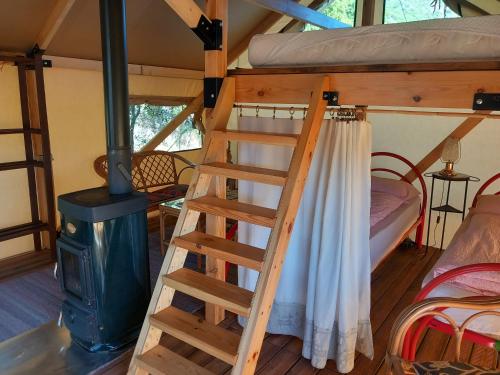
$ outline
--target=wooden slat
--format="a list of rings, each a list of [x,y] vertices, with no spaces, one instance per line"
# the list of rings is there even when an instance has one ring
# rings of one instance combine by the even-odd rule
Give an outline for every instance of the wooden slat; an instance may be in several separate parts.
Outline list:
[[[234,164],[214,162],[214,163],[201,164],[199,167],[200,173],[222,176],[229,178],[241,180],[247,180],[267,184],[282,186],[286,183],[287,175],[287,171],[275,170],[251,166]]]
[[[234,364],[236,358],[240,335],[220,327],[211,324],[194,315],[177,309],[173,307],[170,307],[150,317],[150,322],[155,326],[164,332],[173,336],[180,340],[230,364]]]
[[[227,218],[231,218],[235,220],[241,220],[253,224],[255,224],[267,227],[271,227],[274,225],[276,218],[276,210],[244,203],[232,200],[231,201],[217,198],[215,197],[203,197],[187,201],[186,204],[189,209],[214,215],[222,216]]]
[[[57,0],[49,16],[45,20],[45,22],[41,30],[36,39],[36,42],[41,50],[46,50],[63,23],[74,4],[76,0]]]
[[[300,4],[290,0],[246,0],[255,4],[278,13],[288,16],[306,23],[309,23],[322,28],[329,29],[348,27],[346,24]]]
[[[298,134],[290,134],[270,133],[262,132],[240,131],[228,131],[230,130],[224,132],[220,131],[215,134],[214,135],[223,137],[229,141],[244,142],[264,144],[284,146],[294,146],[297,144]]]
[[[48,230],[48,225],[40,221],[37,221],[9,227],[7,228],[0,229],[0,242],[3,241],[28,235],[39,232],[43,230]]]
[[[335,73],[329,74],[330,81],[327,90],[334,90],[339,92],[339,105],[394,106],[429,108],[471,108],[474,94],[480,91],[489,92],[500,92],[500,70],[496,71],[462,71],[420,72],[404,73],[400,72],[344,73]],[[236,75],[236,101],[243,103],[265,103],[304,104],[308,102],[311,96],[311,80],[318,79],[321,75],[311,74],[301,74],[289,75],[276,74],[272,75]]]
[[[247,290],[225,282],[188,269],[182,268],[163,277],[165,285],[182,292],[191,296],[216,305],[221,306],[228,310],[240,315],[247,316],[249,315],[253,293]]]
[[[39,134],[41,133],[40,129],[35,129],[29,128],[31,129],[15,128],[8,128],[4,129],[0,129],[0,135],[20,134],[29,133]]]
[[[20,161],[8,162],[0,163],[0,171],[11,170],[27,168],[32,167],[43,167],[43,162],[34,160],[32,161]]]
[[[190,28],[195,28],[198,24],[198,22],[201,16],[205,16],[208,20],[209,19],[200,8],[195,1],[191,0],[164,0],[178,15],[187,25]]]
[[[289,173],[289,180],[283,191],[278,208],[279,216],[269,238],[267,248],[266,261],[257,283],[253,302],[254,306],[242,336],[238,353],[238,359],[231,374],[246,375],[253,374],[255,369],[260,352],[279,279],[289,241],[310,165],[323,119],[327,103],[323,98],[323,92],[328,90],[329,84],[327,77],[322,77],[313,84],[309,81],[309,86],[313,86],[313,90],[309,104],[309,108],[297,146],[292,157]]]
[[[185,358],[171,351],[160,345],[158,345],[144,354],[138,356],[137,359],[138,366],[145,370],[152,375],[177,375],[181,374],[186,375],[212,375],[214,374],[197,365]]]
[[[265,250],[244,244],[228,240],[207,234],[195,231],[182,236],[178,237],[173,240],[176,246],[180,247],[193,252],[206,255],[232,263],[260,271],[263,263]]]

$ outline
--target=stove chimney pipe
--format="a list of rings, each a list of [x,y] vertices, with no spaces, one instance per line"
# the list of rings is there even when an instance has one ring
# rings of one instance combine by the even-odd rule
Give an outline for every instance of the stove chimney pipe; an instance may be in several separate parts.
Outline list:
[[[133,191],[131,173],[131,152],[129,113],[127,42],[126,35],[126,11],[125,0],[100,0],[100,16],[104,89],[105,115],[107,146],[109,193],[114,195],[131,193]]]

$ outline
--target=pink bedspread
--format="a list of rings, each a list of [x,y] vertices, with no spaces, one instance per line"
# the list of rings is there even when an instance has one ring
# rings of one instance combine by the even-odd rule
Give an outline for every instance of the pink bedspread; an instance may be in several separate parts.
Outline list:
[[[404,203],[403,199],[393,195],[387,193],[375,191],[371,191],[371,199],[370,222],[370,226],[372,227],[393,212]]]
[[[434,277],[435,277],[449,270],[462,266],[477,263],[500,263],[500,215],[480,213],[472,213],[467,219],[457,233],[449,246],[438,261],[434,269]],[[479,272],[464,275],[457,278],[449,283],[461,288],[469,290],[482,295],[500,295],[500,272]]]

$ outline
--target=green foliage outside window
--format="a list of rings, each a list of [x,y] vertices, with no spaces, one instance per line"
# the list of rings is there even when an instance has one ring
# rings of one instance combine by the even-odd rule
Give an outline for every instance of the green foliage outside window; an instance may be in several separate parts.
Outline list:
[[[432,19],[447,18],[453,18],[460,17],[449,8],[440,0],[385,0],[384,17],[384,23],[388,24],[393,23],[400,23]]]
[[[185,108],[185,105],[177,106],[162,106],[147,104],[129,105],[130,126],[133,143],[133,150],[138,151],[146,144],[175,117]],[[155,149],[174,152],[199,148],[202,146],[202,136],[199,130],[196,129],[193,124],[193,116],[190,116],[171,134]]]
[[[344,23],[350,26],[354,26],[355,22],[356,12],[356,0],[330,0],[325,3],[318,11],[328,16]],[[310,24],[306,24],[304,27],[304,31],[319,30],[320,28]]]

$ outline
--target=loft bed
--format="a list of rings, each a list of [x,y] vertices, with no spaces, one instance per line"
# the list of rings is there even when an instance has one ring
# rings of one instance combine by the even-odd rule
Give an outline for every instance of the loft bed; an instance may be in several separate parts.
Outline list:
[[[446,109],[446,115],[485,118],[500,118],[490,111],[500,110],[500,53],[494,52],[492,56],[451,62],[441,58],[431,61],[405,61],[350,64],[330,64],[317,67],[282,67],[224,70],[224,47],[217,51],[209,49],[206,53],[205,108],[209,108],[207,119],[207,135],[202,152],[202,162],[194,176],[172,238],[150,305],[131,364],[130,373],[141,373],[175,365],[205,373],[203,369],[159,345],[162,330],[234,366],[231,374],[252,374],[255,370],[295,217],[321,124],[327,107],[362,106],[369,112],[374,106],[388,107],[387,111],[402,111],[397,107],[411,107],[406,113],[428,114],[422,108]],[[241,132],[227,130],[227,124],[234,105],[239,103],[260,104],[307,105],[307,112],[301,134],[297,136],[277,134],[271,129],[264,133]],[[209,236],[184,235],[195,228],[200,211],[222,218],[227,217],[269,227],[272,231],[263,258],[251,246],[239,245],[244,253],[234,254],[235,246]],[[289,170],[281,174],[274,171],[237,165],[225,166],[228,141],[237,142],[254,142],[295,147]],[[188,275],[182,268],[187,250],[202,253],[219,261],[229,261],[258,270],[261,273],[254,293],[225,283],[223,277],[209,269],[211,280]],[[200,298],[217,306],[247,317],[248,321],[241,338],[217,326],[221,320],[207,313],[206,320],[185,316],[169,307],[175,290],[179,290]],[[280,202],[275,210],[224,200],[226,177],[251,180],[283,186]],[[182,1],[167,1],[197,34],[196,21],[210,22],[193,2],[189,8]],[[221,237],[225,220],[221,220],[212,232]],[[178,237],[183,237],[184,245],[180,247]],[[183,327],[174,324],[181,321]]]

